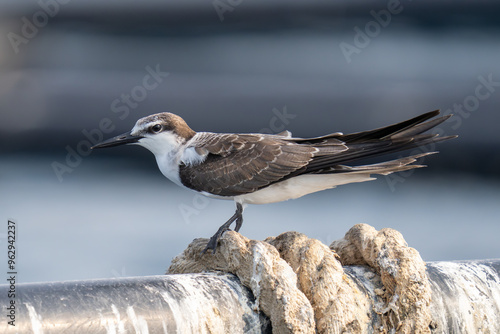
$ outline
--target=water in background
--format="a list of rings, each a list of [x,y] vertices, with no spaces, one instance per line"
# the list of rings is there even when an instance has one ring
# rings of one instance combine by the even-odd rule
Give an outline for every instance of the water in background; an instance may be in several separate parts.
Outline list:
[[[172,184],[157,171],[144,173],[128,160],[88,158],[75,172],[59,183],[50,165],[54,157],[42,157],[35,159],[18,157],[3,161],[0,167],[0,175],[10,175],[2,180],[3,199],[1,205],[13,214],[18,226],[18,269],[20,282],[48,281],[162,274],[174,256],[182,252],[194,238],[211,236],[216,230],[235,210],[232,202],[206,199]],[[298,231],[327,244],[343,236],[349,228],[358,223],[367,223],[377,228],[390,227],[402,232],[409,245],[417,249],[425,260],[448,260],[498,258],[500,254],[498,238],[500,234],[500,183],[487,182],[477,178],[454,175],[433,178],[434,171],[430,168],[420,170],[392,188],[385,176],[367,183],[348,185],[303,197],[293,201],[248,207],[245,212],[245,222],[240,232],[247,237],[260,240],[287,231]],[[5,248],[5,234],[0,234],[0,247]]]
[[[173,185],[158,172],[152,155],[143,149],[126,147],[93,152],[59,182],[50,163],[64,161],[68,148],[75,149],[106,119],[112,122],[113,129],[99,134],[104,138],[129,130],[139,117],[166,110],[181,115],[194,130],[222,132],[279,132],[286,128],[298,136],[317,136],[335,131],[354,132],[391,124],[437,108],[456,116],[438,127],[443,134],[460,134],[459,139],[437,145],[441,153],[425,161],[430,166],[395,184],[384,177],[369,183],[348,185],[288,202],[246,208],[242,233],[249,238],[260,239],[294,230],[327,243],[342,237],[352,225],[364,222],[379,228],[392,227],[402,232],[409,245],[417,249],[425,260],[500,258],[499,228],[500,204],[500,138],[498,134],[500,95],[500,25],[497,15],[500,3],[459,0],[449,4],[434,1],[402,2],[403,11],[363,43],[355,31],[377,23],[372,13],[387,10],[387,1],[349,1],[319,2],[307,0],[242,2],[221,19],[211,2],[160,1],[156,0],[108,2],[94,1],[62,3],[56,15],[17,49],[7,38],[0,39],[0,248],[5,250],[7,218],[14,218],[18,225],[18,279],[23,282],[157,274],[163,273],[173,257],[181,252],[196,237],[210,237],[234,211],[234,203],[206,199]],[[24,23],[42,10],[38,2],[0,1],[0,35],[22,34]],[[169,72],[154,89],[146,91],[143,85],[151,70]],[[342,50],[343,42],[360,47],[348,57]],[[124,109],[123,96],[134,95],[136,103]],[[291,118],[276,118],[286,112]]]

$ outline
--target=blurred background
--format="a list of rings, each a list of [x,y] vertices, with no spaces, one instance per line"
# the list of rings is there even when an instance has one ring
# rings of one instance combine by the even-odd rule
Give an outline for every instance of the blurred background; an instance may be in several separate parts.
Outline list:
[[[140,117],[165,110],[181,115],[194,130],[221,132],[280,132],[286,128],[298,136],[316,136],[338,131],[346,133],[377,128],[435,109],[456,115],[437,129],[440,134],[459,134],[460,138],[437,145],[440,154],[425,158],[426,169],[389,176],[367,183],[348,185],[288,202],[246,208],[242,233],[249,238],[261,239],[295,229],[327,244],[342,237],[353,224],[366,223],[378,228],[390,227],[402,232],[410,246],[417,248],[425,261],[500,258],[500,155],[499,114],[500,94],[500,3],[485,1],[305,1],[256,1],[234,0],[194,1],[84,1],[50,0],[16,2],[0,0],[0,248],[7,249],[7,219],[13,219],[17,225],[17,266],[19,282],[30,282],[162,274],[174,256],[182,252],[194,238],[211,236],[234,211],[234,203],[207,199],[177,187],[162,176],[151,153],[140,147],[130,146],[90,152],[90,144],[129,130]]]

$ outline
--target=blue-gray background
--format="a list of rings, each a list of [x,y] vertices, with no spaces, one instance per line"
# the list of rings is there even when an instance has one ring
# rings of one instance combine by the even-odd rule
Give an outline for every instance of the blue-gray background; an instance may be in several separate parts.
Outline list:
[[[158,172],[153,155],[142,148],[132,146],[89,152],[84,131],[106,138],[129,130],[138,118],[155,112],[170,111],[182,116],[193,129],[202,131],[235,132],[281,131],[285,127],[298,136],[315,136],[337,131],[361,131],[399,121],[439,108],[448,114],[457,105],[467,104],[455,117],[438,128],[443,134],[459,134],[461,138],[439,145],[440,154],[425,159],[428,168],[367,183],[344,186],[288,202],[247,208],[242,233],[249,238],[260,239],[294,229],[327,243],[342,237],[353,224],[364,222],[379,228],[390,227],[401,231],[410,245],[420,251],[424,260],[500,258],[500,190],[499,163],[500,45],[499,4],[486,1],[337,1],[329,4],[319,1],[106,1],[43,1],[37,2],[0,1],[0,247],[5,249],[1,266],[7,271],[6,247],[7,219],[12,217],[18,224],[18,280],[25,282],[158,274],[196,237],[209,237],[234,211],[234,203],[205,199],[173,185]],[[148,91],[143,85],[144,78],[155,68],[161,72],[158,85],[148,80]],[[100,122],[108,122],[112,132],[98,132]],[[80,151],[80,157],[65,161],[71,150]],[[121,99],[127,95],[132,99],[128,107]],[[488,87],[478,87],[487,81],[494,82]],[[346,57],[341,48],[352,52]],[[59,166],[59,177],[53,167]]]

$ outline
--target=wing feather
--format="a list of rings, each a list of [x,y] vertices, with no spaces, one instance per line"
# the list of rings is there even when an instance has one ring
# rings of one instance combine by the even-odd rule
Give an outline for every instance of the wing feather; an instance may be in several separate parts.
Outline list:
[[[190,144],[198,153],[206,156],[204,161],[195,165],[181,165],[179,171],[182,183],[190,188],[222,196],[236,196],[249,193],[295,176],[307,174],[350,173],[363,171],[368,169],[386,173],[420,167],[412,164],[418,156],[413,156],[392,161],[363,166],[349,166],[343,165],[357,160],[397,152],[431,144],[456,137],[452,136],[441,137],[437,135],[423,133],[448,119],[451,115],[428,120],[438,115],[440,111],[433,111],[413,118],[409,120],[373,130],[344,135],[340,132],[320,137],[310,138],[294,138],[286,132],[277,135],[257,134],[231,134],[197,133]]]
[[[300,145],[290,142],[284,141],[282,137],[272,135],[246,134],[237,135],[231,134],[198,133],[191,144],[199,151],[206,151],[207,155],[203,163],[196,165],[181,165],[179,171],[182,183],[190,188],[221,196],[235,196],[255,191],[278,181],[306,165],[311,160],[316,149],[312,146]]]

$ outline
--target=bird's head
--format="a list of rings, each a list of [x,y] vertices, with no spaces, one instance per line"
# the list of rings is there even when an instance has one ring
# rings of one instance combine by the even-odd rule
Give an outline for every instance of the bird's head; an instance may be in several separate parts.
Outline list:
[[[179,147],[193,137],[196,133],[186,123],[182,118],[172,113],[165,112],[152,115],[139,119],[131,131],[125,133],[99,143],[92,147],[92,149],[111,147],[127,144],[133,144],[143,146],[157,156],[169,153]]]

